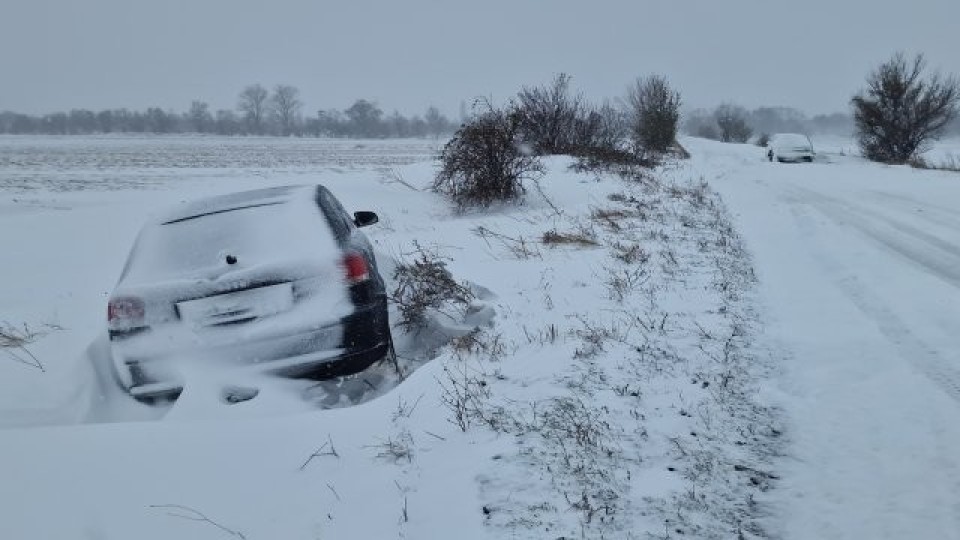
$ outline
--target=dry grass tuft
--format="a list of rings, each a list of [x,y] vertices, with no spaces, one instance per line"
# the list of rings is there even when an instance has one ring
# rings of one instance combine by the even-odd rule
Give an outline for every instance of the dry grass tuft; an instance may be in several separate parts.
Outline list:
[[[561,245],[569,245],[579,247],[597,247],[599,243],[594,235],[588,231],[583,230],[572,232],[562,232],[552,229],[542,234],[541,243],[552,246]]]

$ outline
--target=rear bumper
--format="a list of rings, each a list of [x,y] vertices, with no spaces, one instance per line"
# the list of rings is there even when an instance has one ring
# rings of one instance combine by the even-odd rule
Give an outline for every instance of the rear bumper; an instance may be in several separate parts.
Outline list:
[[[295,378],[323,378],[359,372],[386,355],[391,343],[385,301],[364,307],[334,323],[312,328],[248,337],[241,331],[234,333],[234,339],[224,340],[222,336],[215,340],[183,339],[182,332],[169,336],[159,336],[149,333],[111,339],[111,354],[118,382],[135,397],[148,397],[178,393],[192,370],[216,371],[225,375],[264,374]],[[173,345],[158,352],[155,344]]]
[[[775,159],[781,162],[804,162],[813,161],[815,158],[815,154],[808,152],[786,152],[782,153],[778,153],[774,154]]]

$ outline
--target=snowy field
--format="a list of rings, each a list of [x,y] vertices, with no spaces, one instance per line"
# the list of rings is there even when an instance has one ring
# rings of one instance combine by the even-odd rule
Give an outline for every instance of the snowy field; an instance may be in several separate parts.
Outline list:
[[[172,136],[157,137],[145,136],[41,136],[37,137],[0,135],[0,188],[7,192],[107,190],[120,190],[163,185],[182,180],[210,179],[231,181],[239,178],[284,172],[291,175],[313,174],[317,171],[338,172],[369,168],[383,169],[421,161],[437,151],[439,143],[432,140],[321,140],[312,138]]]
[[[569,169],[570,159],[554,158],[523,206],[460,216],[429,190],[438,144],[431,141],[363,142],[197,138],[37,138],[0,138],[0,227],[7,234],[0,255],[0,322],[37,333],[25,349],[0,348],[0,538],[766,538],[958,538],[960,527],[960,380],[957,306],[960,302],[960,174],[867,164],[834,146],[814,165],[767,164],[760,148],[684,139],[694,158],[664,167],[642,182]],[[384,268],[413,259],[417,246],[445,257],[454,276],[477,290],[476,311],[494,315],[491,322],[464,312],[435,313],[438,328],[472,332],[443,346],[435,333],[408,334],[396,329],[404,378],[374,372],[364,379],[372,389],[323,386],[320,399],[297,384],[267,381],[256,399],[233,406],[220,401],[217,391],[231,380],[201,380],[173,405],[146,408],[113,390],[103,369],[106,300],[144,218],[194,197],[257,187],[322,181],[352,210],[375,210],[382,221],[369,232]]]

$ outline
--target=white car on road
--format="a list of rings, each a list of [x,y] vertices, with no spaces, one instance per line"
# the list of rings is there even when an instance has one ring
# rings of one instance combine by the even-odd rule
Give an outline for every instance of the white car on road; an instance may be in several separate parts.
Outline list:
[[[815,155],[811,141],[807,135],[791,133],[774,134],[770,139],[767,145],[768,150],[767,155],[769,161],[788,162],[813,162]]]

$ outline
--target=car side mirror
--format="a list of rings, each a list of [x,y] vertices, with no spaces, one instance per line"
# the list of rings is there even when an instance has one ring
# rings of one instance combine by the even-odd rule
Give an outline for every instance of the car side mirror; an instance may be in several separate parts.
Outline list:
[[[354,222],[357,227],[364,227],[372,225],[378,223],[379,219],[377,213],[370,211],[359,211],[354,213]]]

